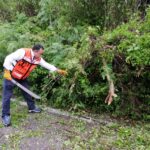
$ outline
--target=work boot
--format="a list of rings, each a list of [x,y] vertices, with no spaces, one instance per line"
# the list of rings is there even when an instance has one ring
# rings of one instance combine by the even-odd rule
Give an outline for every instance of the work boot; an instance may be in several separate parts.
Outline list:
[[[4,126],[6,126],[6,127],[11,125],[11,117],[8,115],[6,115],[2,117],[2,121]]]
[[[29,110],[29,113],[40,113],[41,111],[41,109],[37,107],[33,108],[35,109]]]

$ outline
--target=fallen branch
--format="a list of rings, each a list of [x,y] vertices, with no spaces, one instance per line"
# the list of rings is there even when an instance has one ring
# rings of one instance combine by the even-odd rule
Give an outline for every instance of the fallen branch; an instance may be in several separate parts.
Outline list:
[[[115,89],[113,81],[110,76],[109,70],[108,70],[106,62],[103,57],[102,62],[103,60],[103,65],[106,75],[107,80],[109,85],[109,91],[107,96],[105,100],[105,103],[108,103],[109,106],[112,102],[113,100],[113,97],[117,97],[117,95],[115,93]]]

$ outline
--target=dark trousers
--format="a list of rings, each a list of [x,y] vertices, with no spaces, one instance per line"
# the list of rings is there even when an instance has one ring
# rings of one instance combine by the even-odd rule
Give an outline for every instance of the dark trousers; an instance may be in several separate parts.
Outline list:
[[[13,92],[13,89],[15,85],[9,80],[5,79],[4,79],[3,83],[3,87],[2,102],[2,117],[6,115],[10,115],[10,100],[12,96]],[[31,96],[22,90],[21,90],[26,102],[27,102],[28,108],[30,110],[34,109],[35,107],[35,102],[33,101]],[[24,86],[25,87],[29,89],[29,87],[27,79],[23,80],[17,80],[17,82],[18,82]]]

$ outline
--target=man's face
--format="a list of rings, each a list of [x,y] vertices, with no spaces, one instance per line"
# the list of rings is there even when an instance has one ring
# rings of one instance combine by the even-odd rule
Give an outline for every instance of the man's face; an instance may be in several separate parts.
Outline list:
[[[38,50],[34,50],[34,52],[33,50],[35,58],[40,58],[41,56],[44,52],[44,50],[42,49]]]

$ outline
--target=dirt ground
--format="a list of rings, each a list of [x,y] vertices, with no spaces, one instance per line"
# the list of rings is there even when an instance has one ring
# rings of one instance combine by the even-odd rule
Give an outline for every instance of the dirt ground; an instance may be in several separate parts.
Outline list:
[[[50,113],[47,109],[46,109],[39,114],[28,114],[26,108],[27,107],[18,103],[14,105],[12,109],[14,109],[12,112],[12,125],[9,127],[3,127],[2,122],[0,125],[0,149],[11,149],[32,150],[34,149],[39,150],[53,150],[72,149],[72,148],[68,146],[68,147],[64,146],[65,141],[69,140],[70,139],[75,135],[81,135],[83,134],[74,130],[76,130],[74,124],[79,124],[79,128],[86,125],[89,129],[88,128],[89,131],[92,126],[89,124],[87,124],[83,121],[71,119],[70,117],[63,116]],[[18,117],[13,118],[14,113],[18,113]]]
[[[118,124],[116,120],[113,120],[108,117],[106,121],[106,117],[102,116],[99,120],[101,120],[100,122],[94,121],[96,122],[90,122],[66,116],[58,115],[51,113],[49,109],[45,109],[39,114],[27,114],[27,107],[18,103],[13,102],[11,110],[12,118],[12,126],[8,127],[3,127],[2,123],[0,123],[0,150],[70,150],[74,149],[79,150],[86,149],[93,150],[109,150],[126,149],[130,149],[135,148],[134,142],[139,139],[135,139],[136,134],[141,136],[141,140],[145,140],[149,137],[149,133],[142,139],[142,129],[139,127],[135,129],[135,128],[122,124]],[[140,146],[148,150],[150,141],[144,141]],[[148,132],[149,128],[149,125],[150,124],[146,125]],[[125,139],[124,141],[120,141],[121,139]],[[128,147],[125,142],[128,142]]]

